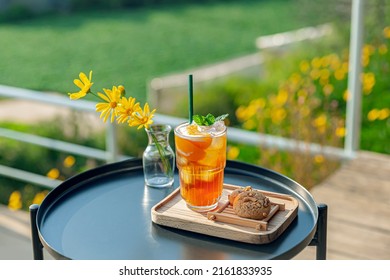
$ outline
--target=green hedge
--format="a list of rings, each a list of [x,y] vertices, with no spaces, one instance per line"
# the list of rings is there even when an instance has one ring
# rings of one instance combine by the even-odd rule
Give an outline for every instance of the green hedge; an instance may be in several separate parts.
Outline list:
[[[11,0],[6,3],[0,4],[0,22],[7,22],[27,19],[44,14],[55,13],[69,13],[73,11],[100,10],[130,8],[136,8],[149,6],[180,5],[191,3],[210,3],[221,2],[221,0],[50,0],[25,0],[17,1]],[[226,0],[222,2],[230,2],[235,0]]]

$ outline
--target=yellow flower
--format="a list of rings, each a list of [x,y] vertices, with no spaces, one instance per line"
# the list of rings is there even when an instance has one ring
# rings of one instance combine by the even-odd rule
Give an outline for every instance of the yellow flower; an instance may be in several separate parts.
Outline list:
[[[344,101],[348,101],[349,97],[349,93],[348,89],[346,89],[343,94],[343,99]]]
[[[335,79],[339,81],[344,79],[346,75],[346,72],[341,68],[337,69],[334,73],[334,77],[337,78]]]
[[[96,106],[96,110],[97,112],[101,112],[100,117],[104,119],[103,120],[105,123],[110,115],[111,115],[111,121],[112,123],[117,115],[117,108],[120,101],[121,95],[121,91],[115,86],[113,86],[112,90],[107,89],[103,89],[105,93],[105,95],[99,92],[98,91],[98,96],[105,101],[107,102],[103,103],[97,103]]]
[[[266,103],[265,99],[261,98],[257,98],[259,99],[252,100],[250,103],[251,107],[253,105],[255,107],[259,110],[264,108],[266,104]]]
[[[18,210],[22,208],[22,197],[20,192],[18,191],[13,191],[10,196],[9,199],[8,208],[12,210]]]
[[[118,106],[117,111],[118,116],[117,121],[119,123],[123,123],[127,121],[132,116],[134,112],[138,112],[142,111],[142,110],[139,103],[135,103],[136,99],[132,97],[126,98],[127,97],[122,97],[120,101],[121,106]]]
[[[75,164],[76,160],[73,156],[70,155],[66,157],[63,162],[63,165],[68,168],[73,166]]]
[[[119,85],[121,86],[118,86],[118,90],[120,91],[121,97],[125,96],[126,94],[126,93],[125,89],[123,85]]]
[[[237,159],[238,155],[239,157],[240,149],[238,147],[232,146],[228,149],[228,151],[227,155],[228,159],[232,160]]]
[[[383,33],[385,38],[390,39],[390,26],[388,26],[384,28]]]
[[[370,73],[372,72],[368,73],[363,73],[362,75],[363,89],[363,93],[368,94],[370,94],[376,82],[374,73]]]
[[[305,60],[303,61],[301,61],[299,65],[300,71],[303,73],[307,73],[310,68],[310,64]]]
[[[311,70],[309,76],[310,74],[310,77],[314,80],[315,80],[319,79],[321,74],[320,69],[319,71],[316,67],[315,69]]]
[[[324,156],[320,154],[316,155],[314,158],[314,162],[318,164],[320,164],[324,162],[325,160]]]
[[[321,67],[322,63],[322,62],[321,58],[317,57],[316,57],[312,59],[311,64],[313,68],[317,68],[317,69]]]
[[[334,90],[334,89],[333,85],[329,84],[328,84],[323,87],[323,91],[326,96],[329,96]]]
[[[47,191],[43,191],[38,193],[34,196],[32,203],[35,204],[41,204],[43,200],[46,196],[48,192]]]
[[[280,89],[278,92],[277,96],[276,97],[276,103],[281,106],[282,106],[287,102],[288,98],[288,92],[286,90]]]
[[[335,132],[336,136],[340,138],[344,137],[346,135],[346,131],[345,127],[338,127]]]
[[[274,124],[279,124],[286,118],[287,114],[286,110],[283,108],[279,108],[275,110],[272,110],[271,117],[271,119]]]
[[[129,126],[133,127],[134,126],[138,126],[138,129],[143,128],[141,127],[149,128],[149,127],[153,122],[154,112],[155,114],[156,109],[154,109],[151,113],[150,111],[148,103],[145,103],[144,108],[145,109],[138,111],[134,112],[128,122]]]
[[[383,108],[385,109],[381,109],[379,112],[378,120],[379,118],[379,120],[383,120],[389,117],[390,115],[390,109],[388,108]]]
[[[236,111],[236,116],[239,120],[244,121],[247,119],[246,116],[246,109],[245,107],[241,105],[241,106],[238,107]]]
[[[331,54],[330,56],[329,54],[330,63],[330,67],[334,70],[338,69],[340,66],[341,62],[339,56],[335,54]]]
[[[390,115],[390,109],[386,108],[382,109],[374,109],[370,110],[368,114],[367,113],[367,118],[369,121],[382,120],[383,120],[389,117]]]
[[[375,121],[379,116],[379,112],[381,112],[377,109],[372,109],[372,111],[371,109],[367,115],[368,120],[371,121]]]
[[[256,122],[252,119],[250,119],[248,120],[243,123],[243,127],[248,130],[252,130],[252,129],[256,128]]]
[[[72,100],[83,98],[86,94],[90,92],[90,89],[93,84],[92,81],[92,71],[90,71],[89,75],[89,79],[84,72],[80,72],[79,77],[81,79],[75,79],[74,82],[75,85],[80,88],[80,91],[73,93],[68,93],[68,94]]]
[[[318,127],[322,127],[326,125],[327,121],[327,118],[325,114],[322,114],[320,115],[316,118],[314,119],[313,124],[314,126],[318,128]]]
[[[52,168],[46,175],[48,178],[53,179],[57,179],[60,175],[60,171],[56,168]]]

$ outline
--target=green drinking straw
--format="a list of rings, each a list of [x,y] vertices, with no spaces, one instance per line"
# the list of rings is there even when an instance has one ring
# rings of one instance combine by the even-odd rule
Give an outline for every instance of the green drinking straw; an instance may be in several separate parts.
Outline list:
[[[193,119],[193,76],[191,73],[189,76],[189,85],[188,89],[189,99],[189,124],[191,124]]]

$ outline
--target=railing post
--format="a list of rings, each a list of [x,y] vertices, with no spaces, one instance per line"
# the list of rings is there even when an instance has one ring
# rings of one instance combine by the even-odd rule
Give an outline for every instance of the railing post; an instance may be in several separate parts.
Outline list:
[[[361,72],[361,53],[363,41],[363,22],[364,20],[363,15],[364,0],[352,0],[351,20],[350,43],[349,66],[348,89],[348,94],[346,116],[346,134],[344,146],[346,154],[353,155],[359,148],[361,124],[361,77],[360,79]]]
[[[109,163],[114,162],[118,160],[117,133],[117,127],[115,123],[108,123],[106,131],[106,150],[107,154],[106,161]]]

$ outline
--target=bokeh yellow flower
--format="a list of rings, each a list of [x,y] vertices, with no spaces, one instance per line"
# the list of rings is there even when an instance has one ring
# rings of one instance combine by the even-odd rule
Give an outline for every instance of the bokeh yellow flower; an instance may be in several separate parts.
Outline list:
[[[322,63],[322,62],[321,58],[317,57],[316,57],[311,60],[311,64],[313,68],[317,68],[317,69],[321,67]]]
[[[349,97],[349,93],[348,89],[346,89],[343,94],[343,99],[344,101],[348,101]]]
[[[345,127],[338,127],[335,132],[336,136],[340,138],[345,137],[346,133],[346,131]]]
[[[302,73],[306,73],[308,72],[310,68],[310,64],[305,60],[303,61],[301,61],[299,66],[300,70]]]
[[[370,94],[372,90],[375,85],[376,81],[375,76],[375,74],[371,72],[367,73],[363,73],[362,75],[363,93],[366,94]]]
[[[241,106],[238,107],[236,111],[236,117],[241,121],[245,121],[246,119],[246,107],[241,105]]]
[[[70,155],[68,156],[64,159],[63,164],[65,167],[69,168],[73,166],[75,164],[76,160],[73,156]]]
[[[316,155],[314,158],[314,162],[318,164],[320,164],[324,162],[325,160],[324,156],[319,154],[320,155]]]
[[[57,168],[54,168],[50,169],[48,173],[47,172],[46,176],[51,179],[56,179],[60,176],[60,172]]]
[[[390,26],[388,26],[384,28],[383,33],[384,37],[388,39],[390,39]]]
[[[86,94],[90,92],[90,89],[93,84],[92,81],[92,71],[90,71],[89,76],[88,78],[85,73],[81,72],[80,71],[79,78],[80,79],[75,79],[74,82],[75,85],[80,88],[80,91],[73,93],[68,93],[68,94],[70,97],[70,99],[74,100],[82,98],[86,96]]]
[[[379,113],[379,120],[383,120],[389,118],[390,114],[390,109],[388,108],[383,108],[385,109],[381,109]]]
[[[13,191],[9,197],[8,208],[12,210],[18,210],[22,208],[22,196],[20,192],[18,191]]]
[[[341,61],[340,60],[339,56],[336,54],[330,54],[328,57],[330,61],[329,62],[330,66],[332,70],[336,70],[340,68]]]
[[[43,192],[38,192],[34,197],[33,202],[32,200],[32,204],[41,204],[43,200],[46,196],[48,192],[46,191],[41,191]]]
[[[315,80],[319,79],[321,74],[320,70],[316,69],[312,69],[310,73],[310,77],[314,80]]]
[[[346,76],[346,72],[341,68],[340,68],[336,70],[335,69],[334,75],[335,79],[339,81],[343,80]]]
[[[227,155],[228,159],[233,160],[237,159],[238,155],[239,157],[240,150],[239,148],[235,146],[231,146],[231,148],[230,146],[227,152]]]
[[[370,110],[367,115],[367,119],[370,121],[380,120],[384,120],[390,116],[390,109],[388,108],[379,109],[373,108],[375,109]]]
[[[277,108],[279,109],[272,110],[271,115],[271,119],[274,124],[279,124],[286,118],[287,114],[286,110],[283,108]]]
[[[281,89],[278,93],[276,97],[276,103],[280,106],[282,106],[287,102],[288,98],[288,94],[287,90]]]
[[[329,84],[327,84],[323,87],[323,91],[326,96],[329,96],[334,90],[334,89],[333,85]]]
[[[252,119],[250,119],[248,120],[243,123],[243,127],[248,130],[251,130],[257,127],[255,126],[257,125],[255,121]]]
[[[321,127],[325,126],[327,122],[327,118],[325,114],[321,114],[316,118],[314,119],[313,124],[316,127]]]
[[[98,103],[96,105],[96,110],[97,112],[101,112],[100,117],[101,119],[102,117],[105,123],[110,115],[111,115],[111,122],[115,121],[114,120],[117,115],[117,108],[120,101],[121,95],[121,91],[115,86],[113,86],[112,90],[108,89],[102,89],[105,93],[105,95],[99,92],[98,91],[98,96],[106,102]]]
[[[154,112],[155,114],[156,109],[150,112],[150,109],[148,103],[145,103],[144,108],[143,110],[137,111],[133,113],[132,118],[130,118],[128,122],[129,126],[138,126],[138,129],[144,127],[148,129],[149,127],[153,122]]]

